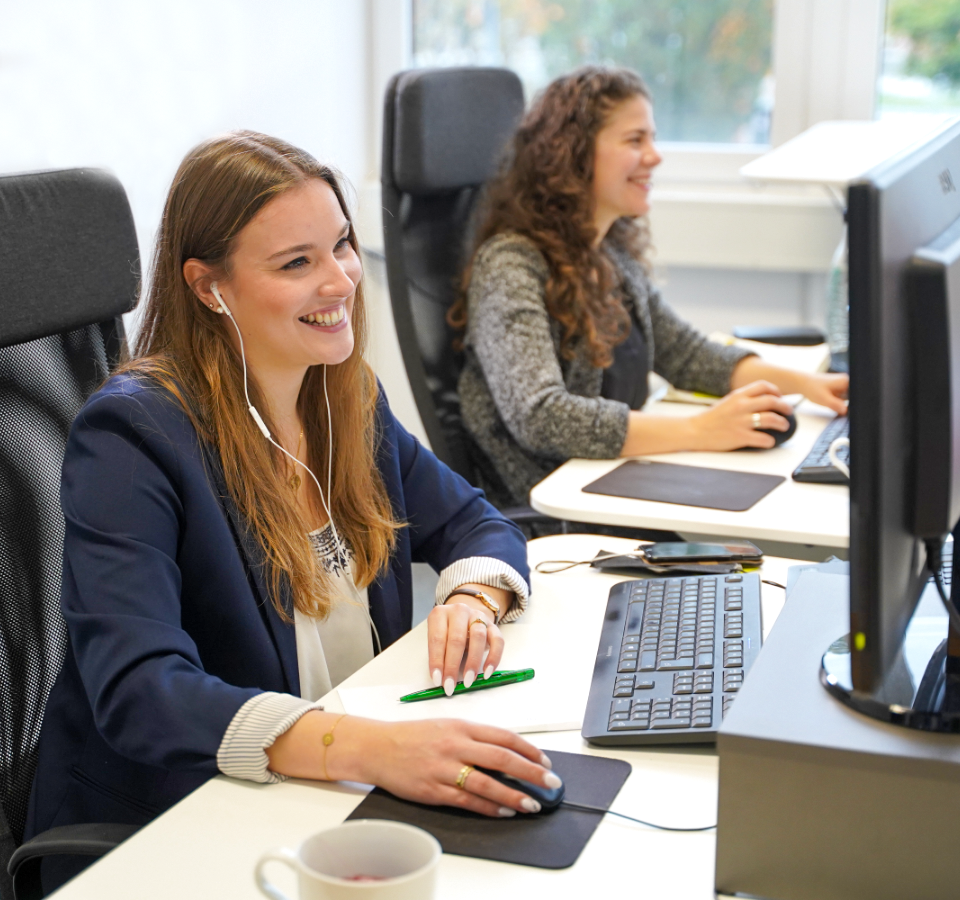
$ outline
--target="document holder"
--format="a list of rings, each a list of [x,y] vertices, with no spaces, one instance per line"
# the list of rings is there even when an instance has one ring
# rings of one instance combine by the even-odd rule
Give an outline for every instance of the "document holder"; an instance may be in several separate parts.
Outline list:
[[[513,818],[490,818],[450,807],[428,806],[400,799],[376,787],[347,819],[384,819],[412,824],[429,832],[439,841],[445,853],[550,869],[566,868],[574,864],[603,817],[602,813],[561,807],[534,815],[519,813]],[[631,771],[630,764],[619,760],[548,750],[555,772],[564,780],[566,801],[608,809]]]
[[[786,479],[780,476],[725,470],[635,459],[627,461],[583,488],[583,492],[730,511],[746,511]]]

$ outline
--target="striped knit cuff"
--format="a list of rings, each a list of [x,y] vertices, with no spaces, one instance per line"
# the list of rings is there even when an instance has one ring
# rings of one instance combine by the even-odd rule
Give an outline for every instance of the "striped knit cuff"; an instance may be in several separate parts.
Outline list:
[[[512,622],[520,617],[527,608],[529,593],[528,585],[519,573],[510,566],[498,559],[487,557],[471,557],[456,561],[441,572],[436,591],[436,604],[441,605],[457,588],[466,584],[479,584],[515,592],[516,598],[502,618],[501,623]]]
[[[227,776],[263,783],[279,783],[287,777],[268,770],[269,760],[265,751],[274,743],[277,738],[291,728],[305,713],[315,709],[323,709],[323,705],[286,694],[271,692],[265,692],[252,697],[241,706],[229,724],[217,752],[217,764],[220,771]]]

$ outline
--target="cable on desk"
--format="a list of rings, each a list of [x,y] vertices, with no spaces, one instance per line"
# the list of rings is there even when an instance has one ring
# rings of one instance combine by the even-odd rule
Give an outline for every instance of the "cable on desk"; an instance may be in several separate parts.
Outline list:
[[[716,824],[698,827],[676,827],[660,825],[649,822],[611,810],[584,804],[574,803],[563,799],[561,806],[579,810],[595,812],[617,816],[621,818],[659,830],[678,832],[700,832],[712,830],[716,828]]]
[[[765,579],[761,579],[762,583],[781,589],[785,591],[787,588],[783,585],[774,581]]]
[[[610,552],[599,553],[593,558],[579,561],[563,560],[552,560],[542,561],[534,567],[537,572],[543,574],[556,574],[581,565],[588,565],[610,559],[621,557],[636,559],[642,562],[646,562],[641,551],[637,550],[630,551]]]

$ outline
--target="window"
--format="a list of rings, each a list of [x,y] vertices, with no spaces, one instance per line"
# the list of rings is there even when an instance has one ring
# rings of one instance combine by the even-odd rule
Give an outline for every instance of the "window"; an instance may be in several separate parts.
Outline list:
[[[654,96],[659,136],[662,141],[756,144],[768,144],[773,97],[771,62],[774,0],[605,0],[413,0],[413,53],[416,66],[473,65],[501,65],[514,69],[522,79],[528,98],[558,75],[586,63],[628,66],[644,75]]]
[[[890,0],[887,15],[882,74],[879,87],[879,112],[882,117],[920,113],[960,113],[960,0]]]

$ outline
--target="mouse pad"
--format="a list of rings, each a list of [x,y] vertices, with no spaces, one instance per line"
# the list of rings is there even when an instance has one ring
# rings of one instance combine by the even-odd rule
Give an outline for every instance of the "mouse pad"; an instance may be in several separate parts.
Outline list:
[[[376,787],[351,814],[348,819],[376,818],[413,824],[433,834],[440,843],[445,853],[550,869],[560,869],[573,865],[603,817],[601,813],[561,807],[534,815],[517,814],[514,818],[494,819],[450,807],[428,806],[400,799]],[[631,764],[619,760],[547,750],[555,771],[564,781],[566,800],[608,809],[631,772]]]
[[[759,474],[642,460],[629,460],[583,488],[583,492],[731,511],[746,511],[786,479],[782,476]]]

